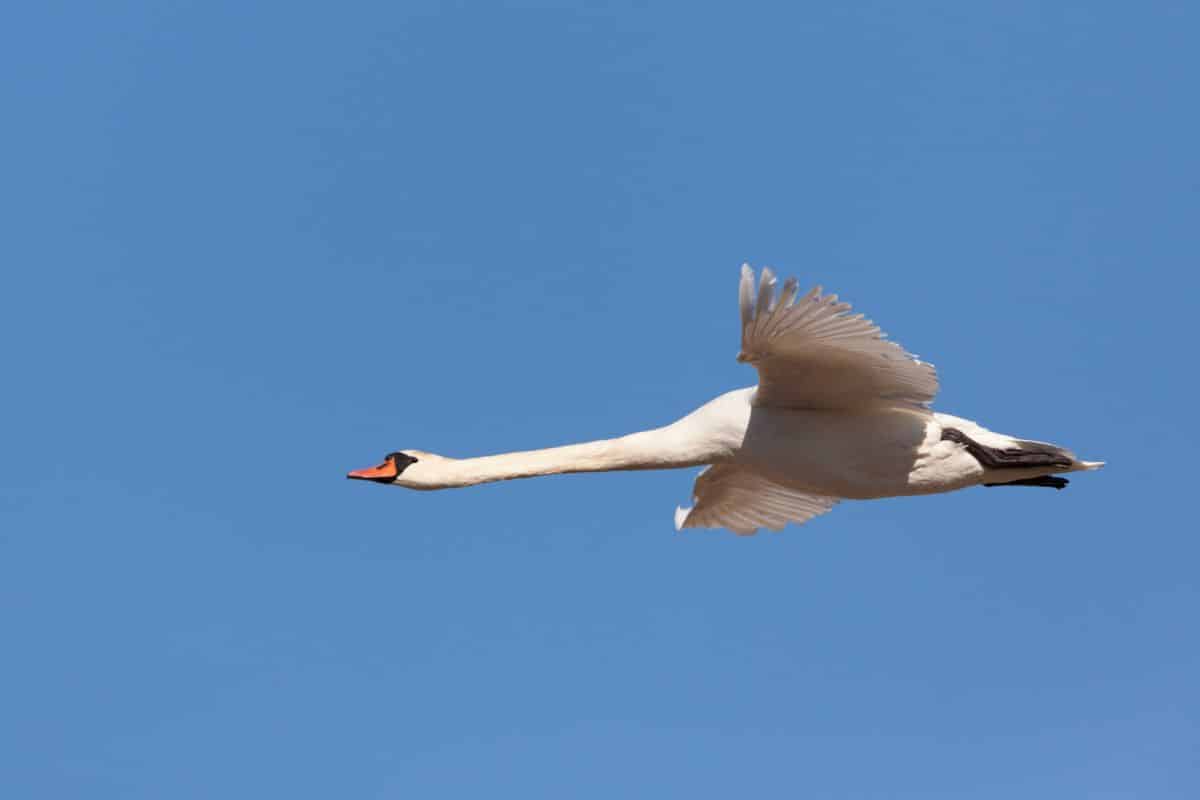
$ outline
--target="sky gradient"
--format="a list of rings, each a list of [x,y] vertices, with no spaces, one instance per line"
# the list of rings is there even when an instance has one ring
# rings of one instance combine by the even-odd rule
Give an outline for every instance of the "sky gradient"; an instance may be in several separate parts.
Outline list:
[[[0,785],[10,798],[421,797],[1195,798],[1200,795],[1200,595],[1193,495],[1195,358],[1187,349],[1200,292],[1199,49],[1200,6],[1168,3],[747,3],[141,3],[29,3],[8,13],[0,56],[4,116],[0,320],[6,379],[0,497]],[[347,482],[343,474],[403,447],[468,456],[600,438],[660,425],[756,377],[737,362],[737,272],[743,260],[835,291],[940,370],[938,408],[1023,437],[1055,441],[1110,465],[1061,491],[974,489],[939,497],[847,503],[806,525],[744,539],[719,531],[675,533],[672,510],[687,501],[695,470],[557,477],[431,494]]]

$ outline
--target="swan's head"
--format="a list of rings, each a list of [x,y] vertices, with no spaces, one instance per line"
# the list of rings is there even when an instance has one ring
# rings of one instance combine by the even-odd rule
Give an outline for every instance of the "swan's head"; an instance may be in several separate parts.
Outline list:
[[[347,478],[374,482],[387,485],[396,485],[414,489],[429,489],[442,488],[446,485],[440,467],[450,460],[434,454],[413,450],[390,452],[379,465],[349,472]]]

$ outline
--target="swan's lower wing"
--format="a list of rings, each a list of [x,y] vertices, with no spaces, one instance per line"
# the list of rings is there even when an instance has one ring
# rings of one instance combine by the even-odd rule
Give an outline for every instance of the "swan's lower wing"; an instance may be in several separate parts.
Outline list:
[[[789,523],[800,524],[833,508],[839,498],[805,492],[776,484],[748,468],[730,464],[709,466],[697,477],[693,491],[694,507],[678,508],[675,515],[676,528],[725,528],[741,535],[752,535],[762,528],[778,531]]]
[[[850,305],[838,301],[837,295],[823,295],[819,286],[799,298],[796,279],[788,279],[776,299],[776,279],[770,269],[764,268],[756,289],[753,270],[743,265],[739,295],[742,321],[742,342],[738,360],[753,363],[759,373],[759,388],[754,401],[756,405],[791,408],[836,409],[880,404],[926,406],[939,391],[935,367],[912,356],[861,314],[849,315]]]

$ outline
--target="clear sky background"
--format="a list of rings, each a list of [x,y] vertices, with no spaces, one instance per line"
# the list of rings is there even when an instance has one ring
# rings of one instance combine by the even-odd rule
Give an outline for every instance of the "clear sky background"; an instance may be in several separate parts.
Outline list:
[[[0,783],[9,798],[420,797],[1194,798],[1200,795],[1200,670],[1194,346],[1200,243],[1200,6],[1188,3],[664,3],[37,3],[8,11],[2,36],[0,323],[5,381],[0,479]],[[344,480],[344,473],[405,447],[465,456],[606,437],[665,423],[756,376],[737,362],[736,270],[746,260],[837,291],[941,371],[938,408],[1110,462],[1062,491],[1004,489],[844,505],[808,525],[744,540],[722,531],[675,533],[671,513],[687,500],[695,471],[569,476],[422,495]]]

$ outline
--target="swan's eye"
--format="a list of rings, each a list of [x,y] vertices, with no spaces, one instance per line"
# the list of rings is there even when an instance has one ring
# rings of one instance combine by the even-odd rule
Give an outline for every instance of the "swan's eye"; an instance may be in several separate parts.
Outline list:
[[[407,466],[418,461],[418,459],[402,451],[397,451],[389,454],[388,458],[393,459],[397,467],[402,470]]]

